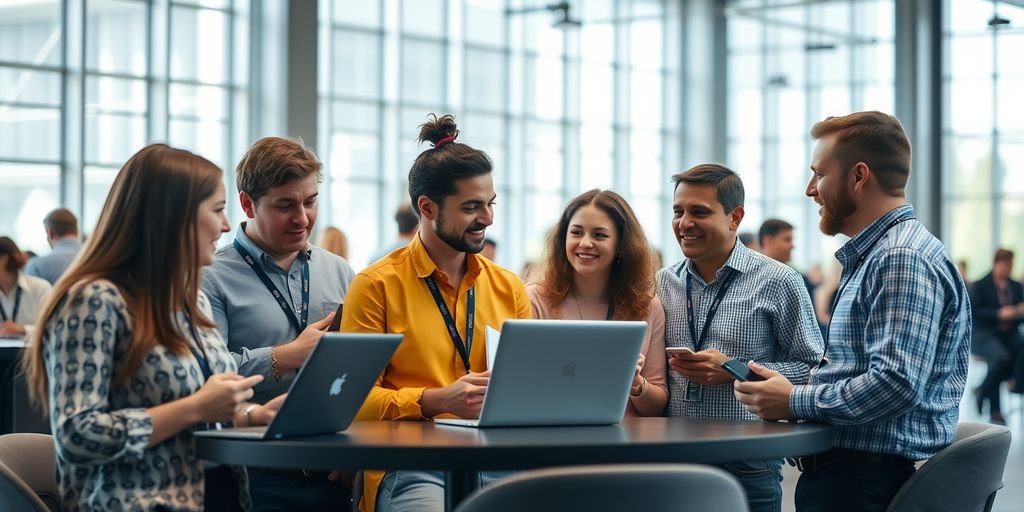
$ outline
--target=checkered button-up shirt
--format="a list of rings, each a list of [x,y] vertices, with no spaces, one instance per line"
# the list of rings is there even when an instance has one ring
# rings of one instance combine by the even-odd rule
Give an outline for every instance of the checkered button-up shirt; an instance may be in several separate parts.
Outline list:
[[[828,422],[836,427],[834,447],[901,456],[916,460],[926,459],[955,440],[961,395],[966,384],[971,328],[971,310],[967,291],[945,247],[916,220],[912,206],[906,204],[887,213],[845,244],[835,255],[843,266],[839,296],[830,327],[825,364],[811,377],[809,385],[795,387],[790,399],[791,409],[796,417]]]
[[[664,305],[666,319],[665,334],[667,347],[688,347],[694,350],[716,349],[728,356],[745,361],[753,360],[784,375],[794,383],[806,382],[810,368],[819,363],[823,350],[823,342],[808,292],[799,273],[786,265],[757,253],[738,243],[711,283],[705,282],[692,263],[687,259],[659,271],[656,278],[658,295]],[[691,390],[691,396],[685,396],[690,381],[669,368],[670,401],[668,409],[671,416],[757,420],[756,416],[750,413],[734,398],[732,382],[713,386],[699,385],[700,400],[695,400],[696,389]],[[694,303],[695,327],[699,336],[705,325],[708,312],[729,272],[736,274],[708,328],[708,334],[703,344],[697,348],[688,328],[686,297],[687,274],[689,274],[690,293]]]

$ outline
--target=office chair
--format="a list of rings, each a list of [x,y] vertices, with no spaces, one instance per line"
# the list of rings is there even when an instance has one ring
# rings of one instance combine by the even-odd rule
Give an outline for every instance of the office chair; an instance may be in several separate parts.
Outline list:
[[[887,512],[945,511],[968,512],[991,512],[997,490],[1003,487],[1002,478],[1011,440],[1011,433],[1006,427],[984,423],[962,422],[958,426],[957,440],[928,460],[907,480],[888,507]]]
[[[5,511],[46,512],[60,510],[58,488],[56,478],[56,457],[53,439],[50,435],[29,433],[0,434],[0,509]]]
[[[457,508],[456,512],[509,512],[527,510],[534,512],[577,510],[597,511],[650,510],[744,512],[748,510],[744,490],[733,476],[718,468],[689,464],[625,464],[615,465],[577,466],[545,469],[525,472],[498,481],[473,493]]]

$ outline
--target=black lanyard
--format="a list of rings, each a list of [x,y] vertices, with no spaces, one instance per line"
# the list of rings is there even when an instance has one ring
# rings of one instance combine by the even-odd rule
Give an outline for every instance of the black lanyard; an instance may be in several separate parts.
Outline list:
[[[234,242],[234,246],[243,259],[257,275],[261,281],[274,297],[291,322],[297,333],[301,333],[308,323],[309,297],[309,264],[303,265],[302,278],[302,289],[301,320],[297,317],[295,312],[285,299],[283,295],[255,260],[253,256],[248,253],[236,239]]]
[[[213,373],[209,361],[208,357],[197,330],[186,313],[185,318],[193,343],[189,343],[189,348],[193,355],[197,361],[204,376],[204,381],[208,381],[211,377]]]
[[[469,288],[467,295],[466,342],[459,335],[455,321],[445,302],[435,281],[431,275],[424,279],[446,324],[451,340],[462,360],[467,373],[470,373],[470,356],[473,338],[475,307],[475,298],[474,287]]]
[[[22,295],[22,288],[16,284],[15,301],[13,306],[13,310],[9,319],[1,303],[0,306],[0,316],[2,316],[2,321],[12,320],[11,321],[16,323],[16,316],[18,312]]]
[[[861,255],[854,264],[845,281],[841,284],[832,301],[829,321],[826,327],[824,339],[824,348],[823,357],[818,367],[828,364],[827,354],[831,327],[839,301],[847,286],[861,265],[880,240],[893,228],[897,225],[908,220],[917,218],[912,215],[895,219],[863,250]]]
[[[726,293],[733,283],[737,274],[736,270],[732,270],[723,280],[720,285],[718,292],[708,311],[704,324],[698,337],[696,328],[695,315],[695,310],[691,296],[691,276],[687,271],[685,281],[687,317],[689,332],[695,348],[698,351],[702,350],[703,345],[709,332],[709,328]],[[682,265],[677,273],[678,276],[685,271],[685,265]]]

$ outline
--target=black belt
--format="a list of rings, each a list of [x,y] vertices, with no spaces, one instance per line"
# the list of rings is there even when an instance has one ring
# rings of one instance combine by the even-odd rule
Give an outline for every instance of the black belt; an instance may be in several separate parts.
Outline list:
[[[903,465],[914,465],[913,461],[905,457],[888,454],[882,454],[839,448],[834,448],[818,454],[789,459],[790,464],[795,466],[802,472],[818,471],[833,467],[851,464],[877,464],[898,466]]]
[[[251,472],[259,472],[276,475],[309,478],[315,478],[322,477],[325,481],[330,473],[327,471],[316,471],[305,469],[282,469],[259,467],[250,467],[247,469]]]

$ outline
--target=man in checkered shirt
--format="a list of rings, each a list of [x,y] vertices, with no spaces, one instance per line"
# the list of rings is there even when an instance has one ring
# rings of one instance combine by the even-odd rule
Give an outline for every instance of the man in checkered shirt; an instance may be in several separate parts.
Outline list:
[[[757,416],[745,410],[733,395],[732,377],[719,366],[728,359],[737,358],[744,362],[755,360],[779,372],[794,382],[806,382],[810,368],[822,357],[823,345],[810,297],[799,273],[790,267],[749,249],[737,241],[737,231],[744,215],[744,193],[742,181],[736,173],[721,165],[703,164],[674,176],[673,229],[685,259],[658,272],[657,291],[666,312],[666,347],[687,347],[695,353],[671,356],[669,415],[695,418],[758,420]],[[753,460],[726,464],[724,468],[734,474],[744,487],[751,511],[777,512],[781,510],[781,460]]]
[[[929,458],[953,442],[957,434],[959,405],[966,384],[971,328],[971,309],[966,288],[945,246],[918,221],[913,207],[906,202],[905,189],[910,175],[911,145],[898,119],[882,112],[858,112],[847,116],[826,118],[810,130],[816,142],[806,194],[821,206],[820,230],[827,235],[843,234],[851,238],[835,255],[844,267],[828,330],[825,357],[806,385],[791,381],[785,376],[751,363],[750,369],[768,380],[735,384],[735,395],[750,411],[766,419],[794,418],[828,422],[835,427],[832,450],[799,459],[800,476],[795,497],[798,512],[884,510],[915,470],[915,461]]]

